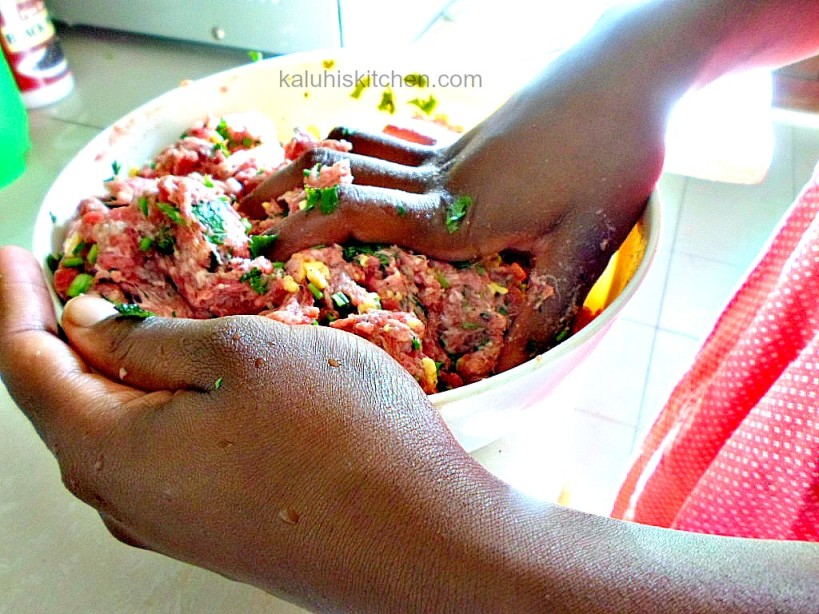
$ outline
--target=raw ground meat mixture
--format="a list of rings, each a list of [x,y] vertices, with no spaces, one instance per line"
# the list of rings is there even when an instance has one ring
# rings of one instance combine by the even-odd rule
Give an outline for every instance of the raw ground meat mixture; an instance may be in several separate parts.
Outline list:
[[[395,246],[364,245],[318,246],[298,252],[285,262],[274,262],[259,254],[267,239],[260,235],[293,211],[314,206],[333,206],[334,186],[353,181],[347,160],[305,173],[305,189],[292,190],[267,207],[267,219],[247,220],[233,206],[268,176],[309,149],[320,146],[349,152],[349,142],[320,140],[300,131],[282,147],[270,122],[262,114],[236,114],[223,117],[208,117],[197,123],[143,167],[126,170],[115,167],[113,176],[105,182],[105,196],[85,198],[68,224],[62,251],[53,261],[55,291],[64,300],[84,292],[101,296],[117,304],[136,305],[163,317],[206,318],[239,314],[255,314],[292,325],[326,325],[356,334],[382,347],[410,372],[429,394],[492,376],[508,328],[523,302],[527,272],[518,262],[506,261],[499,255],[468,263],[440,262]]]

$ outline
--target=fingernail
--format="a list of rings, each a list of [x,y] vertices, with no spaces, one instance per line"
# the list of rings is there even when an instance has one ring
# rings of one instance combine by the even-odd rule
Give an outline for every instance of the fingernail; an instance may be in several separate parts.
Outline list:
[[[117,313],[112,304],[100,298],[84,296],[80,296],[72,299],[67,303],[64,309],[63,320],[68,320],[73,324],[80,327],[90,327],[99,322]]]

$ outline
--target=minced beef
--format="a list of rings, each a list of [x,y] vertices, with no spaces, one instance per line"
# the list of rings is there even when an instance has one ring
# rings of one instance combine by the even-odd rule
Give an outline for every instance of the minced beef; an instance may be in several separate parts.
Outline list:
[[[505,261],[498,255],[467,263],[450,263],[434,260],[395,246],[363,245],[328,245],[302,250],[284,262],[273,262],[257,252],[260,233],[275,226],[287,213],[309,206],[309,192],[353,181],[347,160],[305,173],[305,186],[266,206],[267,219],[247,220],[235,210],[236,203],[272,173],[318,145],[345,152],[351,147],[346,141],[319,140],[300,131],[284,146],[275,139],[275,129],[261,114],[237,114],[223,117],[208,117],[197,123],[145,165],[105,181],[106,195],[84,199],[67,227],[62,251],[54,275],[55,290],[63,300],[82,292],[96,294],[118,304],[133,304],[164,317],[208,318],[239,314],[256,314],[288,324],[326,325],[361,336],[383,348],[415,377],[427,394],[456,387],[493,375],[508,329],[523,302],[528,272],[517,263]]]

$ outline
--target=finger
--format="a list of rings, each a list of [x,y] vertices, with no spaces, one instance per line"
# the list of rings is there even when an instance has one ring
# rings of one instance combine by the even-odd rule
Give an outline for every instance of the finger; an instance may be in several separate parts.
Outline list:
[[[377,158],[409,166],[418,166],[428,161],[440,152],[440,148],[435,146],[435,141],[431,139],[432,143],[422,144],[382,133],[364,132],[342,127],[336,127],[328,135],[328,139],[344,139],[351,143],[354,151],[361,155]]]
[[[147,391],[171,390],[189,390],[207,392],[219,390],[224,381],[243,367],[243,363],[257,358],[249,348],[260,335],[251,318],[222,318],[210,320],[197,320],[151,317],[141,321],[117,316],[108,302],[95,297],[81,296],[68,302],[64,310],[63,323],[66,335],[79,354],[91,366],[108,377]]]
[[[93,373],[71,348],[59,338],[53,304],[40,266],[31,254],[20,248],[7,246],[0,249],[0,374],[12,397],[33,422],[35,427],[47,443],[53,440],[52,434],[63,425],[81,417],[91,418],[94,399],[100,396],[112,397],[113,401],[125,401],[133,397],[136,392],[110,382]]]
[[[271,245],[267,256],[274,260],[284,261],[295,252],[318,244],[343,243],[353,240],[368,243],[384,243],[395,244],[414,249],[431,256],[440,255],[448,242],[442,212],[442,197],[436,193],[414,194],[401,191],[353,184],[340,186],[338,207],[334,213],[324,214],[317,210],[303,211],[286,218],[276,229],[279,239]]]
[[[432,177],[431,169],[403,165],[375,158],[323,148],[317,148],[308,151],[291,163],[269,177],[252,192],[238,203],[238,211],[252,218],[258,218],[266,216],[261,203],[273,201],[289,190],[304,186],[305,172],[316,167],[327,167],[345,159],[349,161],[351,172],[357,184],[395,189],[415,193],[426,191]]]
[[[125,544],[139,549],[150,550],[151,548],[145,543],[130,529],[123,523],[119,521],[112,516],[100,510],[99,514],[104,524],[113,537]]]
[[[498,362],[498,369],[503,371],[551,348],[572,332],[575,318],[591,288],[603,272],[611,257],[625,237],[624,232],[607,223],[597,224],[567,222],[560,232],[540,240],[532,257],[532,266],[527,283],[526,299],[507,336],[507,340]]]

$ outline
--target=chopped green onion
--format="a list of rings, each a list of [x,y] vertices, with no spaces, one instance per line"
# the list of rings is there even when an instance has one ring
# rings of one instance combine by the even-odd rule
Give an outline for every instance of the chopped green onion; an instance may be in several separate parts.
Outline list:
[[[307,287],[310,291],[313,296],[316,300],[320,300],[323,296],[322,291],[311,282],[308,282]]]
[[[154,239],[147,237],[143,237],[139,243],[139,250],[145,252],[149,250],[152,246],[154,242]]]
[[[468,196],[458,196],[447,208],[445,223],[448,233],[452,234],[459,229],[466,215],[469,208],[473,203],[473,199]]]
[[[94,280],[94,276],[84,273],[79,273],[74,279],[69,286],[66,292],[67,296],[71,298],[78,296],[88,291],[92,285]]]
[[[184,219],[180,211],[170,203],[160,202],[156,204],[157,208],[161,211],[170,219],[175,223],[180,224],[184,224]]]
[[[153,312],[145,309],[140,305],[132,303],[120,303],[113,306],[119,314],[118,319],[130,318],[137,319],[144,319],[157,315]]]
[[[331,295],[331,298],[336,307],[341,308],[350,305],[350,301],[346,294],[340,291],[339,291]]]
[[[279,236],[275,234],[269,235],[265,235],[253,235],[249,237],[249,250],[252,258],[256,258],[264,254],[267,249],[276,242]]]
[[[434,271],[434,275],[436,279],[439,283],[442,289],[450,289],[451,285],[447,278],[439,271]]]
[[[73,268],[84,267],[85,261],[82,257],[78,256],[69,256],[62,259],[62,265],[67,268]]]
[[[95,242],[90,249],[86,257],[87,262],[92,265],[96,264],[99,252],[99,246]]]

